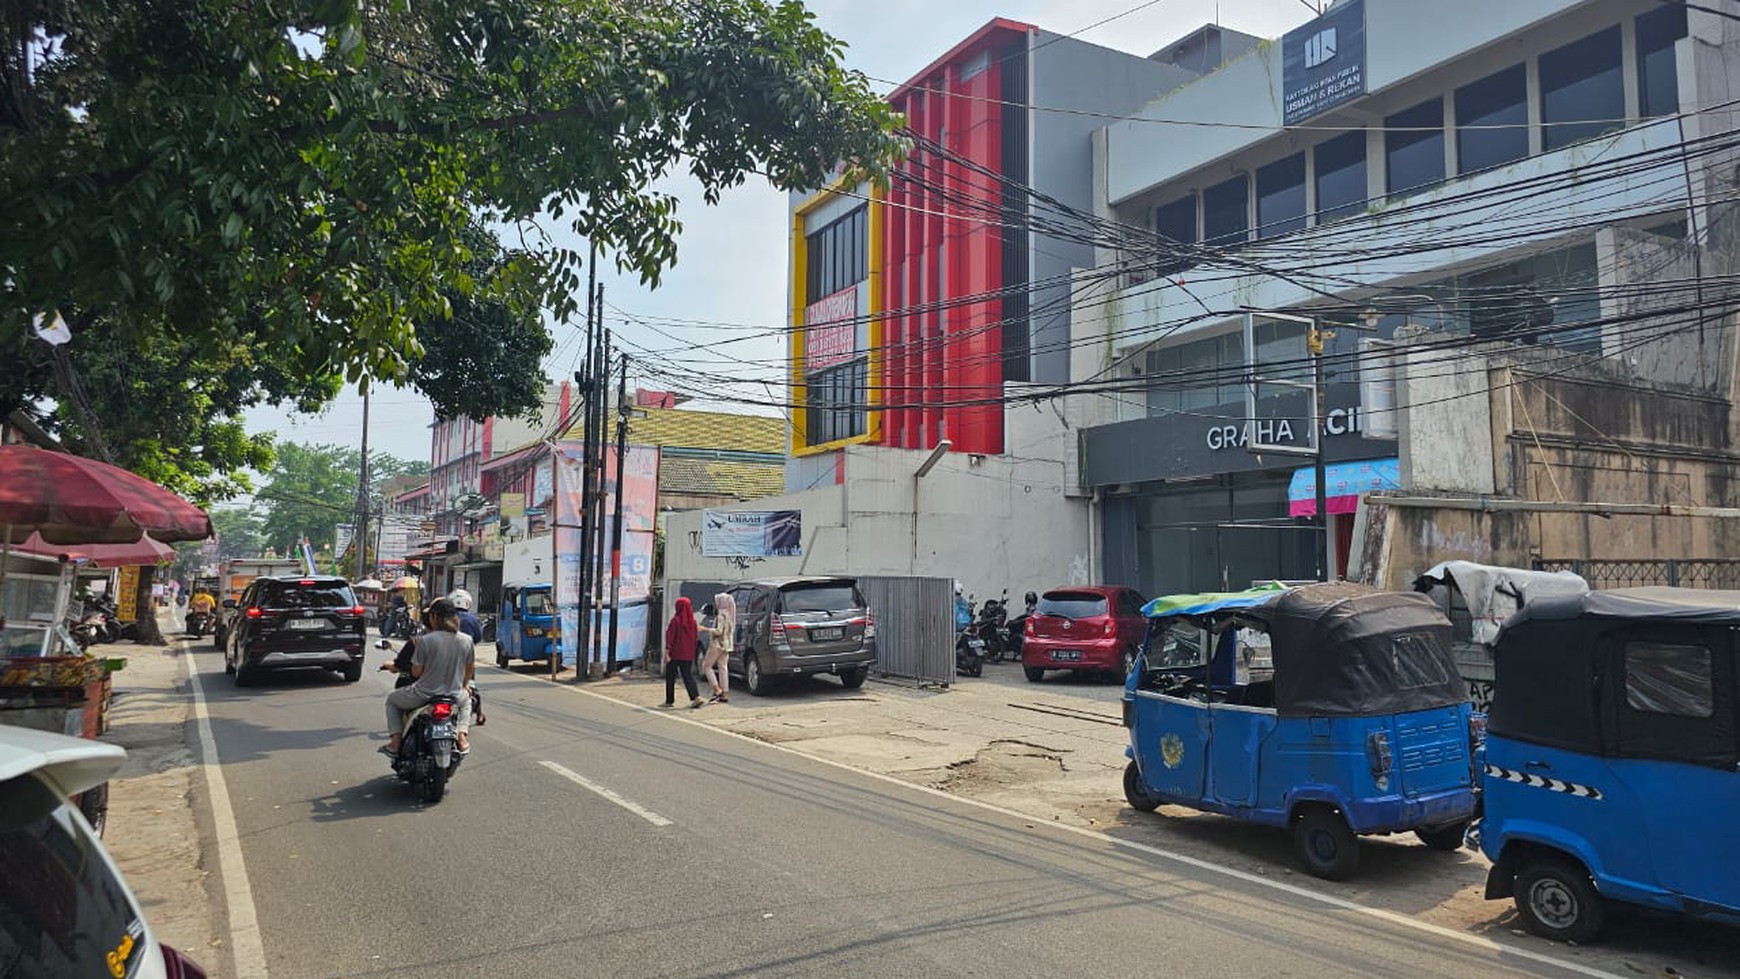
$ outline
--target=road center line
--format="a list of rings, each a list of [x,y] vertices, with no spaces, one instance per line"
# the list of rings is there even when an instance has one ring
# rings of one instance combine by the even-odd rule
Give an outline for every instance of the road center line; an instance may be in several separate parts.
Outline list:
[[[195,660],[188,645],[184,642],[181,649],[187,667],[201,751],[201,762],[212,810],[221,877],[225,894],[230,928],[229,946],[237,979],[266,979],[268,972],[256,911],[225,779],[221,767]]]
[[[625,798],[608,788],[593,782],[568,768],[556,762],[545,760],[539,763],[550,770],[649,822],[655,826],[673,826],[673,821]]]

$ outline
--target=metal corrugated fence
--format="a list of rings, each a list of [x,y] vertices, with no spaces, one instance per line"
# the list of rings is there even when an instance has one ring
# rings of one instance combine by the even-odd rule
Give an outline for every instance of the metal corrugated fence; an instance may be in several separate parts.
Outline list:
[[[918,577],[883,577],[861,576],[856,581],[877,623],[877,673],[884,676],[911,679],[920,683],[950,684],[954,682],[954,665],[953,580],[948,578]]]

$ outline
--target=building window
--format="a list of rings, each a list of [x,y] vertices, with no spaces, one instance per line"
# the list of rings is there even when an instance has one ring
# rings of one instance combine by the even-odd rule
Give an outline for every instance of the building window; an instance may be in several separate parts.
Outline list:
[[[1196,197],[1193,193],[1156,208],[1155,225],[1158,242],[1157,274],[1166,275],[1181,271],[1194,264],[1190,256],[1193,251],[1190,247],[1198,242]]]
[[[1247,240],[1249,228],[1249,186],[1247,176],[1241,175],[1203,190],[1203,241],[1210,245],[1230,245]]]
[[[1154,416],[1197,411],[1241,403],[1244,395],[1239,379],[1243,373],[1242,335],[1230,333],[1149,352],[1146,357],[1146,370],[1151,379],[1147,394],[1149,416]]]
[[[806,305],[854,285],[864,279],[867,273],[867,209],[861,206],[806,237]]]
[[[1386,189],[1389,195],[1399,195],[1414,189],[1439,183],[1445,178],[1443,99],[1435,98],[1385,118]]]
[[[1324,224],[1357,213],[1362,209],[1367,197],[1366,135],[1363,129],[1335,137],[1313,148],[1314,157],[1317,224]]]
[[[868,411],[867,363],[862,359],[809,375],[806,381],[806,445],[819,445],[866,434]]]
[[[1468,174],[1526,158],[1529,151],[1526,72],[1524,65],[1519,64],[1457,89],[1455,95],[1458,161],[1458,174]]]
[[[1466,314],[1470,333],[1479,337],[1531,343],[1541,342],[1572,350],[1599,352],[1601,345],[1599,282],[1595,246],[1591,243],[1542,254],[1472,274],[1459,281],[1461,304]]]
[[[1677,4],[1665,4],[1638,17],[1636,23],[1639,101],[1639,116],[1649,118],[1675,114],[1680,112],[1675,42],[1687,35],[1687,16],[1685,7]]]
[[[1625,117],[1621,30],[1616,25],[1580,40],[1541,55],[1539,61],[1541,113],[1544,149],[1550,151],[1622,128]]]
[[[1305,155],[1301,152],[1257,169],[1256,176],[1258,220],[1258,238],[1266,238],[1302,229],[1306,226],[1307,204],[1305,184]]]

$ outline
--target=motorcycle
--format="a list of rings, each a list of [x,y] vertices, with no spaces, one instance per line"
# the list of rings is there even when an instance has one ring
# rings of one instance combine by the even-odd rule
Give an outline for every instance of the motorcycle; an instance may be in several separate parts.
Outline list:
[[[978,633],[976,626],[969,625],[958,632],[956,648],[956,669],[958,673],[973,677],[981,677],[986,654],[986,642]]]
[[[414,786],[425,803],[438,803],[445,794],[447,783],[457,771],[464,755],[457,747],[458,701],[452,696],[439,696],[409,713],[403,730],[400,750],[390,761],[397,777]]]
[[[191,611],[186,614],[185,623],[185,634],[190,637],[197,638],[205,634],[211,625],[212,619],[211,613],[202,611]]]
[[[1012,660],[1020,660],[1023,652],[1026,622],[1035,614],[1036,602],[1028,601],[1022,614],[1013,617],[1008,620],[1004,631],[1006,652]]]
[[[1001,662],[1008,651],[1005,629],[1007,618],[1007,590],[1005,589],[1001,599],[987,599],[979,610],[975,622],[976,633],[985,641],[987,659],[991,662]]]

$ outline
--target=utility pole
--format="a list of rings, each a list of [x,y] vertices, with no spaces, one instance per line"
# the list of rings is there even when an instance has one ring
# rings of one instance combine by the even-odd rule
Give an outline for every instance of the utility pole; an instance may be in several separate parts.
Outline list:
[[[601,321],[595,305],[597,250],[595,243],[590,250],[587,292],[585,368],[573,378],[582,398],[581,409],[582,446],[580,536],[578,551],[578,592],[571,600],[578,610],[575,636],[564,636],[564,647],[568,648],[571,641],[575,656],[576,680],[589,677],[587,654],[590,620],[588,597],[591,589],[588,554],[592,536],[591,512],[590,441],[592,431],[593,395],[595,385],[594,352],[601,333]]]
[[[359,517],[358,524],[353,530],[352,542],[357,552],[355,564],[356,576],[354,580],[366,579],[369,511],[368,440],[370,397],[368,380],[366,376],[360,382],[363,398],[362,426],[358,499]]]
[[[620,586],[622,567],[623,516],[626,481],[627,456],[628,404],[626,396],[626,378],[627,358],[624,352],[620,357],[615,446],[617,474],[612,523],[612,568],[610,598],[611,616],[608,641],[606,676],[613,674],[617,667],[616,654],[620,605]]]
[[[606,478],[605,449],[609,442],[607,434],[609,365],[611,342],[610,330],[602,330],[603,338],[597,372],[597,404],[595,456],[597,460],[597,486],[594,494],[596,539],[595,552],[591,557],[595,567],[593,606],[597,615],[592,640],[591,662],[597,664],[604,660],[602,647],[605,631],[603,625],[604,589],[607,543],[605,528],[605,486]],[[599,319],[602,326],[602,293],[600,293]],[[620,459],[617,479],[620,480]]]
[[[1326,374],[1324,360],[1325,341],[1333,337],[1333,333],[1322,330],[1316,317],[1312,317],[1307,339],[1307,347],[1312,357],[1313,369],[1313,425],[1317,427],[1314,436],[1315,449],[1314,464],[1315,515],[1319,533],[1318,548],[1318,580],[1327,582],[1333,579],[1331,525],[1327,512],[1325,438],[1326,434],[1322,427],[1326,414]]]

